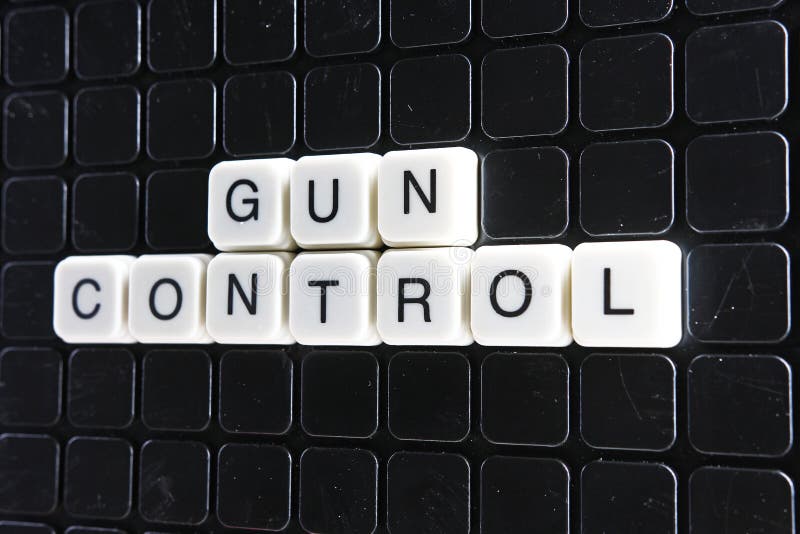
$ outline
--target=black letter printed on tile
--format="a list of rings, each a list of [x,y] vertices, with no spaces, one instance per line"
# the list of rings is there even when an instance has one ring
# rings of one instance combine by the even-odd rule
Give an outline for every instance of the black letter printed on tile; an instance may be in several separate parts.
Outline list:
[[[777,457],[787,453],[793,442],[792,401],[792,382],[791,369],[787,362],[780,357],[767,355],[700,355],[692,361],[688,370],[689,439],[694,447],[703,453]]]

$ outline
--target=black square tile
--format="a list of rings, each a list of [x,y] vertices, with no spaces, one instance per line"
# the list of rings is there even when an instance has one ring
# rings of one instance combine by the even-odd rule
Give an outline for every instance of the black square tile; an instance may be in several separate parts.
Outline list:
[[[62,357],[56,350],[45,348],[7,347],[0,352],[0,424],[5,425],[52,426],[59,421],[61,410]]]
[[[456,43],[463,41],[468,37],[472,26],[471,0],[449,0],[444,2],[425,0],[390,0],[390,32],[393,43],[400,48]]]
[[[468,534],[470,530],[470,465],[462,455],[445,453],[405,452],[400,451],[392,455],[388,461],[387,470],[387,520],[389,532],[393,534],[417,534],[421,533],[456,534]]]
[[[67,142],[68,130],[68,101],[62,93],[53,91],[47,92],[25,93],[12,94],[4,101],[3,120],[3,157],[7,166],[12,169],[52,168],[60,166],[66,159],[68,148]]]
[[[314,351],[303,358],[301,374],[301,423],[305,432],[311,435],[322,436],[365,438],[371,437],[377,430],[378,422],[378,391],[379,367],[376,358],[368,352],[354,352]]]
[[[666,125],[673,116],[673,58],[674,46],[672,40],[664,34],[654,33],[634,36],[615,37],[592,40],[583,47],[580,56],[580,119],[585,128],[594,131],[619,130],[638,128],[654,128]]]
[[[136,367],[134,355],[126,349],[97,349],[83,348],[74,350],[69,360],[67,404],[67,414],[71,424],[76,427],[97,428],[125,428],[134,420],[134,409]]]
[[[701,136],[692,141],[686,149],[687,219],[692,228],[699,232],[731,232],[776,230],[785,223],[789,215],[789,142],[778,132],[754,132],[748,133]]]
[[[485,56],[482,65],[482,126],[487,135],[494,138],[519,137],[538,135],[554,135],[564,130],[568,121],[568,73],[569,57],[565,49],[555,44],[522,48],[495,50]]]
[[[69,16],[64,8],[57,6],[44,6],[40,7],[14,9],[6,15],[4,31],[4,55],[5,79],[9,84],[18,86],[36,84],[55,83],[64,79],[68,71],[69,59]]]
[[[223,354],[220,363],[220,387],[219,422],[224,431],[235,433],[284,434],[290,429],[292,421],[292,387],[293,373],[292,360],[282,351],[234,350]]]
[[[5,181],[2,190],[2,243],[5,250],[12,254],[39,253],[52,253],[60,251],[66,243],[66,214],[67,188],[65,183],[60,177],[38,177],[12,178]]]
[[[7,262],[0,271],[0,330],[3,336],[12,339],[53,339],[55,336],[52,325],[53,295],[53,275],[55,266],[54,262]]]
[[[608,143],[599,143],[588,146],[580,156],[580,209],[581,225],[587,233],[594,236],[611,235],[660,234],[665,232],[672,226],[674,219],[674,151],[667,142],[659,140],[645,140]]]
[[[783,113],[788,103],[787,71],[788,67],[788,32],[782,24],[770,20],[731,25],[703,27],[692,33],[686,40],[686,111],[690,119],[700,124],[765,119],[774,119]]]
[[[512,37],[546,33],[554,33],[563,29],[567,22],[568,16],[568,0],[540,0],[533,2],[526,0],[482,0],[482,26],[485,33],[494,38]]]
[[[677,481],[675,473],[667,465],[652,463],[640,463],[595,461],[586,465],[581,472],[581,534],[603,534],[613,532],[649,532],[663,534],[675,534],[677,530]]]
[[[179,249],[193,250],[206,248],[209,242],[207,233],[208,171],[199,169],[157,171],[149,176],[146,183],[146,239],[149,246],[157,250],[172,250]]]
[[[305,79],[305,142],[312,150],[368,148],[377,142],[381,132],[381,79],[380,70],[373,63],[319,67],[310,71]],[[344,123],[348,128],[341,128]]]
[[[117,519],[125,518],[131,510],[133,450],[130,444],[123,439],[100,437],[77,437],[70,440],[66,448],[65,459],[64,506],[69,514],[78,517]]]
[[[498,456],[491,456],[482,464],[480,478],[481,534],[503,534],[530,531],[533,524],[542,532],[557,534],[569,534],[570,492],[570,476],[568,468],[560,460]]]
[[[140,454],[139,497],[139,512],[146,521],[160,523],[188,525],[197,525],[205,520],[209,512],[209,493],[210,459],[209,452],[205,445],[191,441],[149,440],[142,446]]]
[[[305,0],[304,8],[305,12],[304,22],[305,26],[305,49],[311,55],[317,57],[372,52],[378,45],[381,38],[381,0],[351,0],[344,2],[337,0]]]
[[[675,441],[676,429],[675,367],[669,358],[659,355],[616,355],[594,354],[584,360],[580,369],[581,435],[586,443],[595,448],[646,450],[660,451],[670,448]]]
[[[481,427],[484,436],[492,443],[549,446],[555,446],[563,443],[567,438],[569,431],[569,368],[563,357],[555,354],[529,354],[495,353],[488,356],[482,364]]]
[[[132,249],[138,241],[139,211],[139,183],[136,176],[126,173],[81,174],[74,182],[72,188],[72,242],[76,249],[87,252],[98,251],[126,251]]]
[[[55,534],[55,531],[48,525],[41,523],[10,521],[0,521],[0,533],[5,534]]]
[[[789,305],[789,254],[782,246],[772,243],[752,244],[702,245],[691,251],[687,259],[688,330],[695,339],[705,342],[730,342],[734,343],[777,342],[785,338],[791,328]]]
[[[190,79],[158,82],[151,86],[147,94],[147,150],[151,158],[157,160],[182,159],[201,159],[211,155],[216,145],[216,89],[211,81],[203,79]]]
[[[686,0],[686,4],[690,12],[696,15],[715,15],[729,13],[734,13],[754,10],[775,8],[783,4],[785,0]]]
[[[130,76],[138,70],[141,60],[141,8],[136,0],[96,0],[80,4],[74,13],[75,55],[75,71],[79,78],[90,79]]]
[[[726,532],[726,534],[745,534],[759,532],[774,534],[795,534],[794,520],[795,508],[794,486],[791,479],[785,474],[776,470],[750,469],[740,469],[720,467],[701,467],[692,474],[689,480],[689,517],[691,533]]]
[[[93,527],[75,526],[70,526],[63,532],[66,534],[127,534],[123,531],[118,529],[108,528]]]
[[[787,362],[776,356],[754,355],[702,355],[694,359],[688,369],[689,438],[693,446],[701,452],[735,455],[782,456],[788,452],[793,442],[792,407],[792,385],[791,368]]]
[[[211,413],[211,360],[206,352],[199,350],[155,350],[146,354],[142,363],[142,420],[148,428],[156,430],[202,431],[209,425]]]
[[[0,486],[0,511],[7,514],[48,514],[53,512],[57,505],[59,481],[59,443],[50,436],[31,434],[1,434],[0,439],[0,478],[3,482]]]
[[[378,488],[378,463],[374,454],[366,450],[360,449],[309,448],[304,451],[300,460],[299,521],[303,528],[310,532],[321,532],[359,534],[372,534],[377,526]]]
[[[268,2],[261,0],[224,0],[224,54],[227,61],[233,65],[274,62],[288,60],[295,53],[296,45],[297,0],[275,0]]]
[[[482,229],[490,237],[496,239],[555,238],[565,232],[569,223],[568,177],[569,159],[564,151],[556,147],[497,150],[486,155],[483,161],[482,178]]]
[[[223,95],[224,119],[223,125],[224,133],[223,143],[226,152],[232,156],[242,156],[268,154],[282,154],[291,149],[295,142],[296,134],[296,81],[291,73],[283,71],[261,73],[234,75],[225,82]]]
[[[433,57],[405,59],[394,64],[390,76],[390,133],[395,142],[402,144],[457,141],[464,139],[471,130],[471,63],[467,57],[457,54],[447,54]],[[420,91],[420,80],[425,80],[425,91]]]
[[[673,0],[580,0],[580,17],[585,25],[594,28],[660,21],[669,16],[673,7]]]
[[[401,352],[394,356],[389,363],[388,385],[389,393],[389,430],[397,439],[433,441],[461,441],[468,435],[470,427],[470,369],[468,360],[460,353]]]
[[[148,4],[148,65],[154,72],[164,72],[203,69],[212,65],[216,56],[216,42],[217,0],[193,0],[189,2],[176,2],[172,0],[151,0]]]
[[[134,86],[83,88],[76,95],[73,102],[74,126],[74,155],[77,162],[82,165],[109,164],[119,164],[130,163],[137,158],[140,148],[140,94]]]
[[[288,524],[290,517],[291,489],[291,456],[285,448],[279,446],[262,444],[238,444],[228,443],[221,448],[218,455],[217,515],[221,523],[227,527],[274,531],[283,530]]]

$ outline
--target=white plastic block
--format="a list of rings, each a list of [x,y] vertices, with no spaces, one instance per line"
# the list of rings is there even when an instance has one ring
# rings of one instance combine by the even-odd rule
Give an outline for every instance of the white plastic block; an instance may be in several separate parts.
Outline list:
[[[570,280],[572,252],[568,246],[554,244],[529,245],[487,246],[478,248],[472,261],[471,274],[471,328],[476,341],[483,345],[496,346],[563,347],[572,343],[571,323]]]
[[[252,253],[220,254],[211,259],[207,269],[206,312],[206,328],[215,342],[230,344],[294,344],[294,339],[289,330],[288,321],[289,296],[288,279],[289,266],[294,254],[280,253]]]
[[[131,265],[129,304],[129,329],[134,338],[143,343],[210,343],[211,339],[206,329],[205,320],[206,271],[210,256],[201,254],[142,255]]]
[[[572,269],[572,310],[573,336],[580,345],[592,347],[625,347],[666,348],[676,346],[682,338],[681,280],[682,268],[682,253],[678,246],[668,241],[637,241],[632,242],[584,243],[574,249]]]
[[[227,251],[292,250],[296,245],[290,234],[289,213],[289,183],[294,161],[286,158],[229,161],[220,162],[211,169],[209,178],[208,217],[208,234],[216,249]]]
[[[350,251],[346,252],[313,252],[299,254],[292,263],[290,271],[290,330],[299,343],[307,345],[341,345],[364,346],[376,345],[381,342],[375,323],[376,293],[375,272],[379,254],[373,251]]]
[[[354,249],[379,247],[381,243],[377,228],[377,174],[381,157],[375,154],[361,153],[313,156],[307,156],[298,160],[292,172],[290,192],[291,200],[291,232],[298,245],[306,249]]]
[[[110,256],[75,256],[64,259],[56,267],[54,277],[54,292],[53,325],[56,334],[67,343],[131,343],[135,341],[128,330],[128,291],[130,266],[135,260],[134,256],[114,255]]]
[[[458,247],[446,248],[395,250],[385,251],[378,263],[378,301],[377,328],[384,342],[391,345],[441,345],[462,346],[471,344],[473,339],[470,327],[469,312],[470,263],[474,253],[471,249]]]
[[[387,153],[381,161],[378,180],[378,228],[384,242],[393,247],[454,246],[470,246],[478,239],[478,157],[473,151],[460,147],[447,148],[397,151]]]

